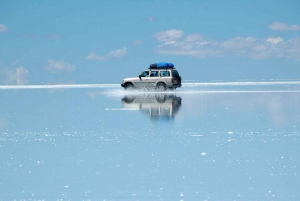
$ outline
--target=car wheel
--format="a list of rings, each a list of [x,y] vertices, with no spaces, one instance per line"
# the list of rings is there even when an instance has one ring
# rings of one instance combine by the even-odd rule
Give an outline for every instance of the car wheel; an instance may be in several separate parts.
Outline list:
[[[123,102],[128,103],[134,103],[132,102],[136,99],[132,96],[125,96],[122,100]]]
[[[166,85],[163,83],[158,83],[156,87],[156,90],[159,91],[166,91]]]
[[[167,99],[167,95],[162,93],[155,96],[156,97],[156,101],[159,103],[164,103]]]
[[[133,84],[129,83],[127,83],[126,85],[125,83],[124,89],[127,90],[133,90],[134,88]]]

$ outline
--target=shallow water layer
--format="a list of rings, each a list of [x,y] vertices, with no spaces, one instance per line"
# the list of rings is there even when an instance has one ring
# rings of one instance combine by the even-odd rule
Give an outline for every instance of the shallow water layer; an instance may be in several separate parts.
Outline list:
[[[0,90],[1,101],[0,126],[0,200],[157,200],[161,201],[186,200],[300,200],[300,194],[300,147],[300,84],[288,82],[273,84],[264,83],[256,84],[204,84],[190,83],[175,91],[159,93],[149,91],[125,92],[114,85],[86,87],[36,87],[4,89]]]

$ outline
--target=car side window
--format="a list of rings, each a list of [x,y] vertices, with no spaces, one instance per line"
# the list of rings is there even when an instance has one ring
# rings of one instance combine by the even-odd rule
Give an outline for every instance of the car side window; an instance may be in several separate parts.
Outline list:
[[[160,76],[163,77],[169,77],[170,76],[170,72],[168,71],[160,71]]]
[[[151,71],[150,77],[158,77],[158,71]]]
[[[149,72],[147,71],[145,71],[141,73],[141,77],[148,77],[149,76]]]

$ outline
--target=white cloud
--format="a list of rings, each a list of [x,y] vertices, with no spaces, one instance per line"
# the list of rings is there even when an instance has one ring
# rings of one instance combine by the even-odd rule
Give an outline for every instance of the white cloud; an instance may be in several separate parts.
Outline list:
[[[111,52],[107,54],[107,58],[115,58],[124,57],[126,55],[127,49],[125,46],[124,48],[112,51]]]
[[[46,70],[53,71],[68,71],[70,72],[75,70],[76,68],[76,66],[63,61],[55,61],[50,59],[45,67]]]
[[[30,73],[22,66],[21,66],[13,70],[4,69],[4,74],[6,75],[6,79],[5,83],[8,84],[12,84],[23,85],[27,83],[28,83],[28,79],[26,78],[28,73]]]
[[[0,25],[0,33],[5,33],[8,29],[5,25],[1,24]]]
[[[290,25],[284,23],[278,22],[273,22],[272,24],[268,25],[268,28],[275,31],[300,31],[300,26],[296,24]]]
[[[185,33],[181,30],[171,29],[172,30],[163,31],[156,34],[153,36],[159,41],[164,42],[173,41],[177,39],[180,39],[184,34]]]
[[[89,60],[97,60],[102,61],[113,58],[118,58],[126,56],[127,52],[127,48],[125,47],[124,47],[121,49],[114,50],[105,55],[101,56],[102,55],[98,55],[93,52],[92,52],[86,57],[85,58]]]
[[[204,39],[204,37],[199,34],[188,35],[185,37],[181,37],[184,35],[183,31],[177,30],[178,35],[173,32],[167,31],[160,32],[157,34],[155,34],[156,38],[161,44],[157,46],[156,51],[161,54],[176,55],[182,55],[186,56],[204,58],[209,57],[232,56],[236,56],[249,57],[255,59],[278,58],[285,58],[297,60],[300,60],[300,38],[294,38],[286,41],[280,37],[272,37],[265,39],[260,39],[252,37],[236,37],[225,41],[209,40]],[[162,37],[162,35],[168,35],[165,33],[172,33],[174,34],[168,34],[175,37],[172,38],[168,37]],[[176,40],[170,40],[177,36]]]
[[[293,59],[294,60],[300,61],[300,38],[294,38],[286,41],[282,38],[280,37],[276,37],[278,38],[269,38],[265,40],[259,40],[255,47],[250,49],[249,51],[249,55],[244,55],[256,59],[279,58]]]
[[[85,56],[86,59],[91,60],[95,60],[104,61],[105,59],[105,57],[96,55],[94,52],[91,52],[86,58]]]
[[[268,42],[269,42],[273,44],[276,44],[284,41],[284,39],[280,37],[276,37],[278,38],[269,38],[265,41]]]

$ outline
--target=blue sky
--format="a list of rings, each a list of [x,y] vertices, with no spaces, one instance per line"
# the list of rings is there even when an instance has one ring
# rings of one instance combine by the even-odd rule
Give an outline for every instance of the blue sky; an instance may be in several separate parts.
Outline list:
[[[224,80],[225,81],[275,79],[300,79],[300,2],[296,0],[234,1],[144,1],[62,1],[5,1],[0,2],[0,85],[48,84],[119,83],[125,77],[136,76],[152,63],[162,61],[173,62],[185,81],[193,80],[202,81]]]

